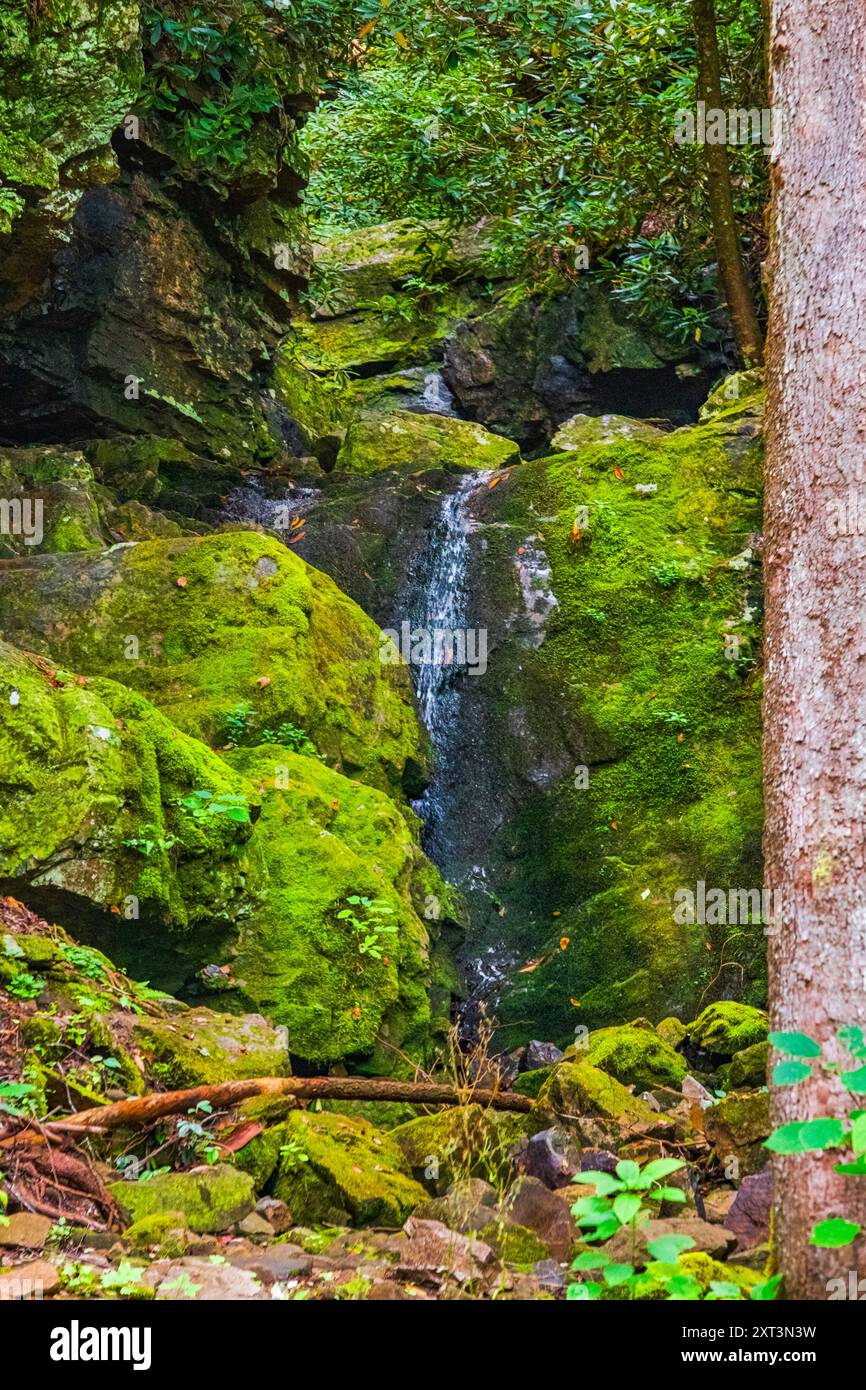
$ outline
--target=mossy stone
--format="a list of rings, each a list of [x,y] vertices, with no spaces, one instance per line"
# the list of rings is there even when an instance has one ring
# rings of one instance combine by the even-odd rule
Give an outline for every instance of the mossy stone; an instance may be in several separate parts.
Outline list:
[[[445,416],[396,411],[364,416],[350,426],[336,464],[337,469],[354,472],[369,473],[412,465],[418,468],[458,467],[488,469],[503,467],[520,461],[520,449],[514,442],[493,434],[479,424]]]
[[[686,1060],[664,1042],[655,1032],[627,1025],[597,1030],[590,1034],[584,1060],[615,1077],[626,1086],[633,1086],[642,1091],[657,1086],[679,1087],[687,1070]]]
[[[765,1011],[734,1001],[720,1001],[708,1006],[690,1026],[688,1036],[691,1044],[713,1054],[729,1057],[767,1039],[768,1021]]]
[[[111,1195],[121,1208],[130,1214],[132,1226],[147,1217],[181,1213],[187,1226],[198,1234],[226,1232],[251,1211],[254,1205],[254,1185],[251,1177],[229,1164],[218,1164],[211,1167],[200,1167],[187,1172],[176,1172],[160,1175],[147,1181],[117,1182],[110,1185]]]

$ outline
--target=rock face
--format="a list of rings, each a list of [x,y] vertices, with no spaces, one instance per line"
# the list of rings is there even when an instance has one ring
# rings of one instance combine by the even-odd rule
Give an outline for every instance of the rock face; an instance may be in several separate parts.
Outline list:
[[[316,79],[283,36],[265,39],[279,54],[280,87],[270,111],[256,117],[230,157],[188,142],[189,90],[168,119],[153,103],[153,63],[179,61],[168,35],[141,28],[140,6],[123,0],[78,5],[73,15],[33,9],[15,0],[4,17],[4,53],[0,68],[0,107],[5,115],[0,170],[7,193],[0,233],[6,232],[0,263],[0,384],[10,404],[6,433],[25,442],[121,432],[134,436],[160,435],[185,441],[205,456],[236,461],[273,457],[291,436],[291,426],[267,396],[271,352],[290,325],[292,299],[309,267],[297,203],[301,180],[294,138],[297,115],[311,104],[307,92]],[[221,99],[224,87],[204,75],[196,94],[198,103]]]

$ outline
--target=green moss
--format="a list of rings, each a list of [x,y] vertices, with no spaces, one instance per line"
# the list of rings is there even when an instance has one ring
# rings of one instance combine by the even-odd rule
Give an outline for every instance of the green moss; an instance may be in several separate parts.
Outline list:
[[[291,1114],[282,1129],[289,1152],[280,1156],[272,1187],[273,1194],[287,1202],[297,1220],[304,1222],[330,1221],[338,1212],[348,1212],[354,1224],[399,1226],[426,1197],[425,1190],[408,1175],[403,1155],[393,1138],[364,1121],[327,1113],[306,1111]]]
[[[170,1090],[228,1080],[264,1076],[284,1076],[290,1074],[289,1056],[286,1041],[268,1021],[256,1014],[231,1015],[215,1013],[209,1009],[195,1008],[163,1018],[144,1017],[137,1019],[133,1032],[134,1043],[148,1059],[151,1066],[158,1066],[164,1085]]]
[[[768,1152],[762,1145],[770,1133],[769,1092],[765,1089],[758,1091],[733,1092],[704,1110],[704,1126],[706,1136],[723,1164],[734,1158],[738,1166],[737,1177],[759,1171],[768,1161]]]
[[[735,1001],[720,1001],[707,1007],[689,1027],[689,1040],[692,1045],[718,1055],[731,1057],[736,1053],[767,1039],[768,1021],[766,1012]]]
[[[590,1034],[585,1060],[616,1078],[626,1086],[634,1085],[640,1092],[656,1086],[679,1087],[687,1070],[686,1061],[663,1041],[656,1033],[630,1026],[620,1026],[595,1031]]]
[[[769,1043],[765,1041],[755,1043],[735,1054],[730,1063],[720,1074],[724,1088],[734,1090],[750,1086],[761,1087],[766,1084],[768,1067]]]
[[[477,1232],[477,1238],[491,1246],[505,1264],[527,1272],[537,1261],[550,1259],[550,1249],[534,1232],[518,1224],[493,1223]]]
[[[523,1094],[536,1099],[542,1087],[551,1075],[551,1069],[546,1067],[532,1070],[518,1074],[510,1088],[519,1094]]]
[[[445,416],[396,411],[362,417],[350,426],[336,464],[339,470],[368,473],[409,465],[421,468],[455,466],[491,469],[519,462],[519,447],[511,441],[492,434],[481,425]]]
[[[764,1276],[759,1272],[734,1264],[730,1264],[715,1260],[706,1252],[687,1252],[679,1257],[678,1263],[686,1273],[697,1280],[703,1293],[708,1293],[711,1282],[722,1282],[735,1285],[749,1298],[751,1289],[764,1282]]]
[[[163,1211],[141,1218],[133,1223],[124,1233],[124,1240],[133,1251],[142,1253],[154,1251],[158,1258],[167,1259],[180,1258],[185,1252],[189,1243],[186,1215],[181,1210],[175,1211]]]
[[[658,1119],[656,1112],[632,1094],[617,1080],[589,1062],[574,1063],[564,1062],[557,1066],[539,1094],[537,1104],[540,1111],[551,1111],[560,1116],[575,1117],[597,1117],[623,1131],[650,1128]]]
[[[389,1135],[399,1146],[415,1176],[425,1181],[437,1192],[443,1192],[455,1181],[471,1176],[483,1178],[495,1185],[500,1185],[511,1172],[510,1156],[522,1137],[540,1127],[528,1117],[493,1112],[475,1104],[445,1109],[437,1114],[420,1116],[392,1130]]]
[[[50,651],[54,660],[87,675],[106,675],[145,694],[184,731],[220,748],[229,741],[228,715],[239,707],[249,710],[249,741],[286,721],[304,729],[324,756],[339,769],[387,789],[400,791],[405,768],[424,766],[425,754],[405,668],[380,660],[381,635],[377,626],[323,574],[307,565],[277,541],[255,533],[238,532],[189,539],[148,541],[92,558],[79,556],[74,566],[45,557],[25,594],[14,577],[0,577],[7,635],[14,628],[24,645]]]
[[[661,1020],[657,1026],[656,1031],[661,1040],[671,1048],[676,1048],[687,1036],[687,1028],[678,1018],[670,1017]]]
[[[198,1233],[218,1233],[228,1230],[252,1210],[254,1203],[253,1179],[230,1165],[220,1164],[209,1168],[198,1168],[189,1172],[164,1174],[145,1181],[112,1183],[109,1190],[120,1207],[131,1214],[131,1225],[157,1215],[182,1213],[186,1226]]]
[[[569,770],[543,796],[527,796],[498,851],[512,880],[514,861],[522,867],[508,898],[509,920],[526,924],[510,945],[543,964],[508,987],[500,1011],[505,1026],[530,1016],[539,1035],[565,1041],[576,1023],[593,1028],[641,1014],[655,1021],[671,1014],[688,1017],[707,990],[743,989],[749,1002],[762,1003],[765,978],[763,924],[705,925],[677,913],[679,890],[762,884],[761,829],[759,627],[761,587],[753,536],[761,530],[761,449],[751,416],[730,429],[724,420],[652,438],[625,438],[522,464],[485,504],[480,516],[497,522],[486,527],[486,588],[491,594],[513,585],[514,553],[532,535],[551,566],[547,584],[556,600],[537,650],[500,657],[497,717],[505,729],[515,709],[521,710],[530,747],[534,740]]]

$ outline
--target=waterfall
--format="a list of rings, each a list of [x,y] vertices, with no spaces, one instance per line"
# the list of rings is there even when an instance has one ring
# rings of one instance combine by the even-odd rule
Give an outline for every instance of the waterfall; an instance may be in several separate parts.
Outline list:
[[[425,847],[441,866],[447,858],[443,838],[447,833],[447,786],[454,771],[453,762],[460,725],[463,688],[467,679],[481,678],[486,664],[486,628],[479,625],[477,614],[470,614],[470,536],[474,527],[470,506],[475,495],[489,484],[493,471],[473,471],[462,478],[456,490],[443,499],[438,521],[431,531],[415,570],[407,603],[408,626],[414,639],[410,662],[420,713],[434,747],[435,767],[430,785],[413,807],[425,823]],[[461,775],[472,775],[466,767]]]

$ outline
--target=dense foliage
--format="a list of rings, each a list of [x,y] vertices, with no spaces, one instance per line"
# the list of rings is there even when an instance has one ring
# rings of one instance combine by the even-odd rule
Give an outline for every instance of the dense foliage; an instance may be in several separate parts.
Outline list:
[[[308,204],[321,223],[360,227],[398,216],[440,217],[454,223],[481,217],[499,218],[495,249],[500,264],[517,273],[552,271],[569,279],[588,252],[606,251],[605,273],[623,296],[659,320],[659,326],[682,339],[712,333],[714,297],[707,273],[713,258],[700,146],[676,143],[676,112],[696,107],[696,59],[689,4],[589,0],[565,7],[554,0],[484,0],[464,10],[443,0],[421,7],[405,1],[361,0],[353,56],[306,127],[305,144],[313,162]],[[732,0],[718,8],[726,96],[734,108],[766,106],[759,0]],[[761,214],[766,194],[765,150],[747,144],[731,150],[736,203],[753,269],[762,252]]]

